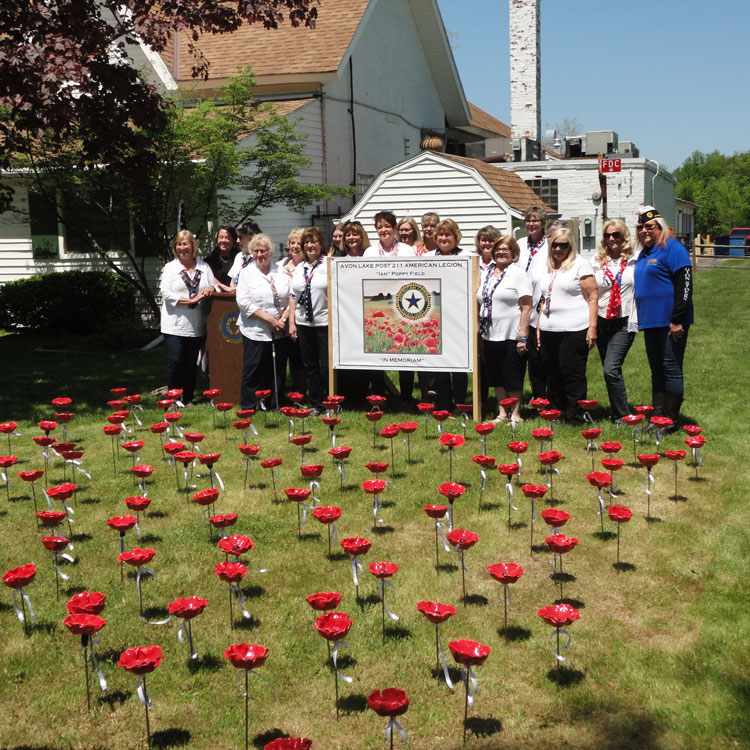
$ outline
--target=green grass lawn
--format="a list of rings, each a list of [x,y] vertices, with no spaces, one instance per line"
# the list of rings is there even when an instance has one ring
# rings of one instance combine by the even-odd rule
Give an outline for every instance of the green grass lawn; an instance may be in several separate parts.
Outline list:
[[[650,523],[646,521],[645,471],[634,466],[630,432],[607,424],[599,413],[604,439],[622,441],[619,502],[633,509],[633,519],[621,529],[621,568],[615,568],[615,526],[606,519],[602,536],[595,492],[584,479],[592,464],[578,429],[557,426],[553,448],[564,453],[551,504],[572,514],[563,531],[581,541],[564,559],[563,599],[580,609],[563,669],[556,669],[547,627],[535,611],[560,599],[560,584],[550,579],[553,558],[542,543],[548,529],[538,516],[530,553],[530,505],[516,489],[510,529],[506,488],[498,471],[490,472],[481,512],[478,508],[479,470],[470,458],[481,450],[471,424],[453,459],[453,478],[468,488],[455,505],[455,526],[477,532],[480,541],[465,554],[467,598],[463,601],[458,557],[441,549],[436,570],[434,526],[421,505],[442,502],[436,486],[449,479],[449,457],[437,439],[435,422],[411,435],[411,465],[400,437],[394,442],[395,474],[383,496],[382,523],[373,528],[372,503],[359,484],[370,477],[365,461],[391,461],[391,449],[359,412],[344,412],[336,444],[353,446],[344,487],[327,451],[331,446],[328,429],[316,419],[306,424],[313,437],[305,462],[325,464],[319,497],[341,508],[338,536],[364,536],[372,542],[356,600],[350,564],[337,543],[328,557],[325,528],[309,516],[298,541],[296,506],[283,499],[282,487],[308,487],[299,470],[300,450],[289,444],[286,419],[257,416],[259,459],[281,456],[276,502],[269,474],[255,460],[246,491],[240,432],[215,426],[208,403],[184,412],[182,425],[206,434],[201,450],[223,453],[216,466],[226,486],[215,512],[240,514],[234,530],[255,540],[242,588],[252,619],[246,620],[234,609],[236,629],[230,630],[227,587],[212,571],[225,556],[209,538],[207,517],[178,484],[149,425],[162,419],[150,391],[164,383],[164,352],[135,353],[79,352],[72,341],[0,336],[5,386],[0,393],[0,422],[15,420],[22,435],[10,437],[18,463],[10,469],[10,502],[0,484],[1,571],[34,561],[39,572],[27,590],[37,615],[28,638],[13,609],[9,587],[0,592],[0,622],[4,635],[0,656],[0,748],[132,748],[145,746],[145,719],[132,676],[116,665],[121,650],[156,643],[166,658],[148,679],[154,747],[229,748],[244,747],[244,700],[223,650],[236,641],[267,646],[269,659],[249,681],[250,741],[255,748],[282,734],[310,737],[316,749],[384,748],[386,721],[365,706],[371,690],[394,686],[406,690],[412,704],[401,720],[413,748],[454,748],[463,745],[463,686],[451,692],[436,669],[434,629],[415,608],[422,599],[454,604],[458,613],[439,628],[448,659],[448,640],[471,637],[491,647],[490,656],[476,671],[480,689],[469,712],[467,746],[478,748],[736,748],[750,745],[748,575],[747,369],[750,298],[744,276],[718,269],[695,276],[696,321],[686,351],[687,392],[683,414],[703,427],[707,441],[698,475],[683,462],[675,501],[673,476],[665,458],[655,467]],[[192,622],[197,659],[177,639],[177,622],[159,626],[140,622],[133,571],[120,583],[119,538],[105,520],[127,512],[123,499],[138,493],[128,470],[130,456],[120,449],[114,473],[110,440],[102,434],[113,385],[144,394],[143,424],[130,438],[146,441],[139,458],[156,467],[147,487],[152,502],[141,522],[142,538],[127,531],[125,547],[153,547],[156,578],[143,578],[143,603],[148,620],[162,620],[172,599],[196,595],[208,599],[208,608]],[[53,417],[52,397],[73,397],[71,435],[85,451],[83,465],[94,479],[75,475],[79,487],[73,532],[75,563],[66,565],[58,601],[51,555],[39,542],[29,489],[16,472],[43,467],[40,450],[32,441],[38,419]],[[91,678],[92,710],[87,712],[79,639],[62,625],[67,597],[85,588],[108,594],[98,654],[109,687],[104,693]],[[336,722],[333,676],[306,595],[329,590],[344,594],[340,607],[355,621],[338,665],[354,682],[339,682],[340,719]],[[651,382],[640,336],[625,363],[631,402],[649,403]],[[399,564],[385,601],[401,620],[388,622],[383,644],[378,587],[366,564],[381,560]],[[513,586],[507,631],[503,626],[502,590],[485,568],[500,561],[523,564],[525,575]],[[501,425],[488,437],[487,452],[510,464],[509,429]],[[595,351],[589,360],[589,396],[607,399]],[[534,444],[523,457],[523,482],[542,483]],[[50,467],[45,486],[61,483],[64,473],[59,458]],[[533,443],[531,419],[518,427],[516,438]],[[683,447],[681,433],[666,437],[659,449]],[[388,413],[378,426],[415,418]],[[445,430],[461,433],[459,421],[451,419]],[[649,437],[638,452],[657,452]],[[6,437],[0,435],[0,456],[8,453]],[[209,484],[199,469],[198,490]]]

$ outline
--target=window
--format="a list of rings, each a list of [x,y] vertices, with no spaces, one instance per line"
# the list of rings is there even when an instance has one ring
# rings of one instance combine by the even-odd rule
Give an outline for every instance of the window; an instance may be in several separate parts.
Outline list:
[[[556,212],[558,211],[558,179],[532,179],[530,180],[525,180],[526,184],[535,192],[540,199]]]
[[[29,191],[28,195],[30,232],[32,244],[33,258],[41,260],[59,258],[59,239],[58,224],[55,205],[51,204],[43,194],[37,192]]]

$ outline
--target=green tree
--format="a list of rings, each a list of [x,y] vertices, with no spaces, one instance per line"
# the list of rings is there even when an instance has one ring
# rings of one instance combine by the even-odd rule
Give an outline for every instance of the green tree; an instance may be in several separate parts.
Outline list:
[[[750,152],[745,152],[727,156],[716,151],[706,154],[696,151],[673,173],[677,179],[676,192],[677,197],[696,203],[698,207],[696,219],[696,231],[705,234],[726,234],[735,226],[750,226]]]
[[[206,101],[189,108],[176,101],[165,101],[165,123],[139,129],[139,143],[149,145],[149,168],[138,171],[120,169],[121,159],[93,166],[79,163],[76,139],[61,140],[58,133],[24,139],[16,155],[16,165],[24,170],[28,187],[44,200],[65,227],[70,248],[95,254],[134,287],[156,315],[159,309],[148,280],[148,258],[170,259],[169,242],[177,228],[178,204],[183,203],[183,216],[189,228],[205,243],[209,221],[218,217],[238,224],[258,215],[261,210],[279,202],[296,211],[315,202],[350,193],[349,188],[320,184],[303,184],[297,179],[309,162],[303,152],[305,135],[296,132],[292,123],[277,113],[273,105],[258,103],[252,95],[253,77],[247,69],[231,80],[218,103]],[[221,197],[229,193],[241,196],[237,202]]]

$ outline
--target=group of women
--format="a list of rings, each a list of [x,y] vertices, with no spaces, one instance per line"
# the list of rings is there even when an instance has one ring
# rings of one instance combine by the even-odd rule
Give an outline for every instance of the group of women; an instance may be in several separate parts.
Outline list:
[[[428,212],[421,218],[421,229],[411,216],[398,220],[391,211],[379,211],[374,220],[378,241],[372,245],[359,221],[336,225],[329,250],[319,228],[295,229],[289,235],[286,260],[274,263],[271,237],[246,227],[244,243],[232,227],[220,227],[215,250],[205,263],[198,258],[196,241],[188,231],[179,232],[173,243],[174,260],[166,265],[162,276],[162,330],[168,346],[168,388],[182,388],[186,405],[194,395],[197,356],[206,335],[201,302],[217,291],[236,290],[243,346],[242,407],[256,406],[255,390],[272,386],[276,394],[285,393],[286,363],[290,359],[297,389],[305,382],[313,411],[322,412],[328,377],[328,288],[326,255],[377,258],[478,254],[481,276],[477,292],[482,380],[500,402],[510,397],[518,400],[510,411],[500,408],[495,421],[519,420],[526,369],[533,397],[547,399],[568,424],[582,424],[585,415],[579,403],[587,397],[586,367],[589,350],[598,347],[613,420],[619,424],[631,411],[621,368],[638,330],[642,330],[652,377],[652,402],[656,412],[677,421],[684,391],[682,364],[692,315],[690,258],[684,246],[670,237],[668,225],[654,207],[645,207],[638,216],[636,243],[621,219],[606,220],[599,249],[590,262],[577,253],[576,234],[565,221],[555,221],[545,228],[546,215],[536,206],[525,212],[527,235],[519,242],[489,225],[477,232],[473,252],[460,248],[462,235],[456,222]],[[451,410],[467,401],[468,374],[418,372],[422,401],[433,395],[437,407]],[[384,372],[343,374],[342,381],[359,394],[384,391]],[[411,408],[415,372],[399,372],[402,408]]]

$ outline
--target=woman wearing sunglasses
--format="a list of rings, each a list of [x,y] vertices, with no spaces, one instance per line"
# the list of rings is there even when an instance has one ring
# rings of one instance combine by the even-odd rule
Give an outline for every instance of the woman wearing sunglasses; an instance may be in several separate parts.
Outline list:
[[[618,424],[622,424],[621,418],[631,413],[622,369],[625,358],[634,340],[637,324],[634,306],[634,271],[637,255],[633,251],[630,233],[622,219],[611,219],[604,224],[602,238],[598,251],[593,260],[598,291],[597,344],[603,368],[603,374],[609,397],[612,420]]]
[[[635,299],[638,315],[638,326],[644,333],[644,342],[652,377],[652,402],[655,414],[670,417],[676,427],[684,394],[683,360],[690,326],[693,322],[692,289],[692,267],[689,253],[681,243],[671,238],[668,224],[655,207],[645,206],[638,217],[637,229],[639,243],[642,248],[635,267]]]
[[[596,344],[597,332],[598,292],[593,270],[589,262],[578,255],[573,232],[564,224],[555,224],[548,234],[549,251],[546,274],[535,288],[540,290],[537,336],[548,384],[548,395],[552,407],[561,411],[566,423],[577,426],[583,423],[583,413],[578,401],[587,397],[586,367],[588,352]]]

